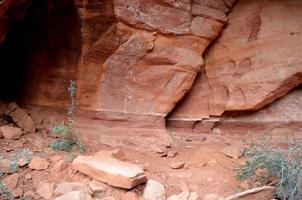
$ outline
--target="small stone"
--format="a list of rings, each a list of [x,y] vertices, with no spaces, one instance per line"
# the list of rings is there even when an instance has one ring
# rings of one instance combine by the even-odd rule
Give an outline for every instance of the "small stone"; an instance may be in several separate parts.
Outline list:
[[[58,155],[56,155],[52,157],[51,160],[52,163],[56,163],[61,160],[62,160],[62,156]]]
[[[217,194],[212,193],[210,194],[206,194],[203,199],[204,200],[219,200],[223,199],[223,197]]]
[[[165,189],[164,185],[161,183],[157,181],[151,179],[149,179],[144,190],[143,196],[143,200],[164,200],[166,198]]]
[[[15,199],[22,196],[23,194],[23,189],[22,188],[18,188],[14,190],[13,190],[12,194]]]
[[[125,194],[122,198],[122,200],[141,200],[141,198],[139,197],[137,193],[130,191],[126,193]]]
[[[162,154],[166,152],[161,148],[155,145],[153,146],[152,147],[152,151],[157,152],[155,153]]]
[[[177,156],[178,154],[178,152],[176,151],[168,151],[167,156],[169,158],[173,158]]]
[[[195,192],[191,192],[188,198],[188,200],[197,200],[199,197],[199,195]]]
[[[32,178],[31,174],[26,174],[25,177],[27,180],[31,180]]]
[[[84,185],[83,183],[77,182],[64,182],[59,184],[58,184],[55,190],[54,189],[54,194],[57,196],[63,195],[70,192],[75,191],[84,191],[89,193],[89,188]]]
[[[104,197],[100,200],[115,200],[115,198],[113,197]]]
[[[190,145],[186,145],[185,148],[190,149],[192,149],[194,147]]]
[[[89,186],[91,190],[93,195],[97,193],[102,193],[106,191],[106,187],[105,189],[104,184],[99,182],[95,180],[93,180],[87,184],[89,185]]]
[[[184,167],[185,166],[185,162],[171,162],[170,164],[169,162],[169,167],[173,169],[180,169]]]
[[[12,191],[16,188],[19,180],[19,175],[16,173],[15,173],[11,175],[6,177],[7,178],[4,178],[3,182],[7,187],[8,188]]]
[[[28,164],[28,160],[23,158],[20,158],[18,161],[18,163],[19,167],[23,167],[27,165]]]
[[[55,163],[54,164],[52,167],[50,172],[52,173],[50,174],[56,174],[62,171],[67,167],[68,163],[64,160],[60,160]]]
[[[72,191],[70,192],[65,194],[55,199],[56,200],[92,200],[92,198],[89,194],[89,193],[82,191]]]
[[[43,182],[38,185],[36,190],[38,194],[44,198],[45,199],[50,199],[52,197],[54,189],[55,184],[53,183],[45,182]]]
[[[190,192],[186,191],[182,192],[181,193],[177,195],[173,195],[168,198],[167,200],[187,200],[190,194]]]
[[[21,129],[16,127],[8,126],[5,125],[0,127],[0,131],[1,131],[4,137],[4,138],[8,139],[15,140],[19,139],[22,135],[23,133]]]
[[[235,159],[239,159],[242,155],[244,151],[244,148],[240,145],[230,145],[226,147],[221,150],[220,151],[220,152],[228,157],[235,158]]]
[[[48,168],[49,164],[49,163],[46,159],[39,157],[34,157],[29,164],[29,168],[35,170],[46,170]]]
[[[32,191],[28,191],[24,193],[23,197],[27,200],[36,200],[37,198],[34,192]]]

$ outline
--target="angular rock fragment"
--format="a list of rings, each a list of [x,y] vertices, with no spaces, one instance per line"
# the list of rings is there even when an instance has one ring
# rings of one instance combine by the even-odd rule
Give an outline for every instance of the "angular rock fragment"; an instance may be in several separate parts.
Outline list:
[[[14,122],[26,132],[31,133],[35,132],[35,125],[31,117],[22,109],[15,103],[10,103],[9,105],[10,115]]]
[[[49,163],[46,159],[39,157],[34,157],[30,162],[29,164],[29,168],[35,170],[46,170],[48,168],[49,164]]]
[[[84,184],[79,182],[64,182],[59,184],[58,184],[54,191],[54,195],[58,196],[63,195],[70,192],[75,191],[82,191],[89,192],[89,188]]]
[[[143,200],[165,200],[166,198],[166,193],[165,188],[163,184],[157,181],[150,179],[152,180],[148,180],[147,184],[144,190],[143,196]]]
[[[45,199],[50,199],[52,197],[54,189],[55,184],[54,183],[46,182],[42,182],[40,183],[39,183],[36,189],[37,193]]]
[[[104,182],[110,185],[127,189],[130,189],[134,187],[139,184],[146,182],[147,178],[143,170],[138,166],[134,164],[118,160],[111,155],[106,152],[99,152],[93,156],[79,156],[75,159],[73,161],[72,165],[74,169],[95,179],[99,181]]]
[[[232,158],[239,159],[242,155],[244,151],[244,150],[243,146],[234,144],[232,145],[230,145],[220,150],[221,153],[227,156]]]
[[[1,131],[4,138],[8,139],[15,140],[19,139],[22,135],[23,133],[21,129],[17,127],[14,127],[5,125],[0,127],[0,131]]]
[[[90,200],[94,199],[86,192],[82,191],[74,191],[70,192],[55,199],[56,200]]]

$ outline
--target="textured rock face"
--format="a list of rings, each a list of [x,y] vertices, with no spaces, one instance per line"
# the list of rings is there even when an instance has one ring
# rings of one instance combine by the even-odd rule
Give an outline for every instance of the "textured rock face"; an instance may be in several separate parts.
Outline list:
[[[297,0],[284,1],[280,0],[253,1],[241,0],[232,8],[236,0],[76,0],[65,0],[59,1],[40,1],[37,5],[33,0],[28,19],[35,29],[28,33],[31,39],[27,43],[33,44],[26,63],[30,76],[24,99],[24,103],[62,108],[68,105],[68,84],[71,79],[75,81],[77,86],[77,100],[78,110],[87,115],[95,115],[91,118],[126,123],[132,121],[140,126],[146,125],[146,121],[154,126],[164,127],[164,118],[169,114],[169,119],[194,121],[213,116],[220,116],[229,111],[237,111],[258,110],[284,95],[302,82],[301,67],[302,40],[301,35],[302,27],[301,2]],[[23,19],[29,1],[4,0],[0,4],[0,44],[9,28],[7,22]],[[214,44],[209,46],[214,40]]]
[[[119,113],[160,116],[166,116],[191,88],[195,78],[204,65],[202,55],[212,40],[218,36],[227,20],[226,14],[228,10],[210,6],[202,2],[195,2],[194,13],[191,9],[193,2],[186,0],[176,1],[164,0],[160,1],[154,0],[129,0],[125,1],[117,0],[78,1],[76,5],[81,23],[82,52],[78,64],[69,59],[70,57],[59,56],[60,60],[66,60],[53,65],[54,71],[48,63],[51,58],[42,57],[41,52],[45,51],[38,47],[31,57],[35,61],[37,57],[41,60],[39,64],[33,63],[35,75],[40,78],[30,82],[30,88],[25,101],[40,105],[61,106],[67,103],[68,99],[67,92],[67,78],[76,80],[78,88],[78,104],[80,109],[110,113]],[[43,68],[48,65],[47,71],[53,75],[52,81]],[[232,3],[220,1],[230,9]],[[77,41],[73,41],[67,48],[78,47],[78,45],[71,45]],[[58,88],[54,92],[51,87]],[[69,38],[69,34],[65,37]]]
[[[0,3],[0,44],[4,42],[6,38],[7,34],[7,33],[13,24],[12,22],[14,22],[21,19],[25,16],[27,9],[28,5],[30,1],[28,0],[19,1],[15,0],[2,0]]]
[[[302,82],[302,62],[301,58],[302,44],[301,34],[302,28],[301,8],[302,3],[298,1],[290,1],[286,2],[282,1],[249,1],[243,0],[238,2],[230,15],[229,24],[217,41],[210,49],[205,59],[205,70],[197,79],[190,93],[170,117],[176,119],[199,119],[210,116],[220,116],[226,111],[258,110],[278,98],[282,96]]]

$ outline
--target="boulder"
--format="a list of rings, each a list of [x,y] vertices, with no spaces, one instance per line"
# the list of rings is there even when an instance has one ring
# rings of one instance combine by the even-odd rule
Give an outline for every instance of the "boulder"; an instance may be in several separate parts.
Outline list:
[[[147,178],[143,170],[138,166],[134,164],[122,161],[114,158],[110,152],[103,151],[97,153],[93,156],[79,156],[73,160],[72,165],[74,169],[95,179],[113,186],[127,189],[131,189],[139,184],[146,182]]]
[[[150,179],[147,183],[143,193],[143,200],[165,200],[166,198],[166,193],[165,188],[163,184],[157,181]]]
[[[23,133],[21,129],[17,127],[14,127],[5,125],[0,127],[0,131],[1,131],[4,138],[9,139],[15,140],[19,139],[22,135]]]

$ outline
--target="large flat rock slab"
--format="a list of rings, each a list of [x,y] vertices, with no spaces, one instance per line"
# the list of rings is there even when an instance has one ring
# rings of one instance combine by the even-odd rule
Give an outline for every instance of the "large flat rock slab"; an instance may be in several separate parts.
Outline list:
[[[111,153],[112,152],[99,152],[92,156],[79,156],[73,161],[72,165],[74,169],[95,179],[113,186],[127,189],[131,189],[139,184],[146,182],[147,178],[143,170],[138,166],[134,164],[122,161],[115,158]]]

